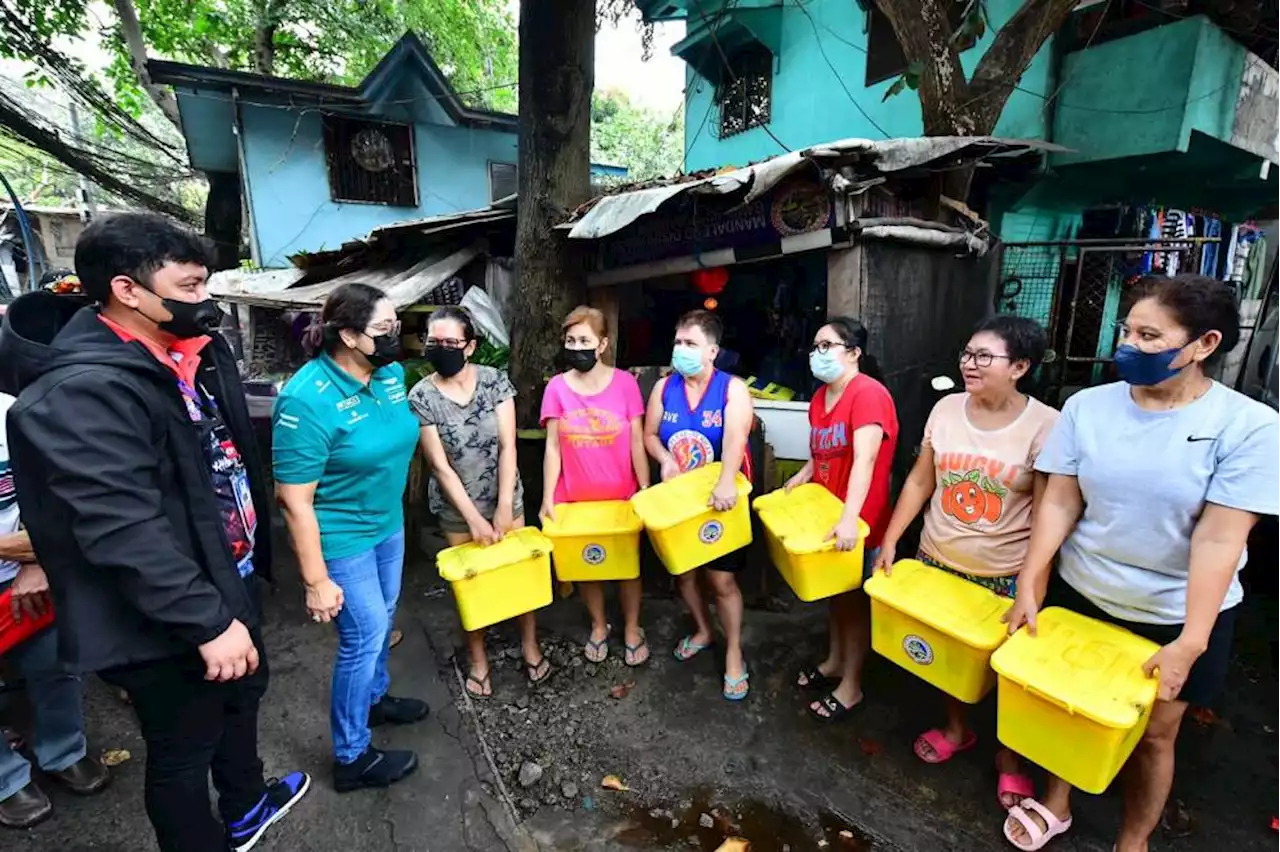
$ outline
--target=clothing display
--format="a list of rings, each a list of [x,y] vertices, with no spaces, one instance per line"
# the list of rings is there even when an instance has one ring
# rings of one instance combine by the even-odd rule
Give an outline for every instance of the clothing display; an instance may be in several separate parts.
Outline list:
[[[1235,231],[1228,233],[1220,217],[1202,211],[1149,205],[1114,205],[1087,210],[1082,214],[1081,227],[1077,236],[1082,239],[1114,239],[1122,241],[1147,241],[1164,243],[1162,251],[1135,251],[1124,260],[1123,275],[1127,281],[1151,274],[1175,275],[1190,272],[1219,277],[1220,244],[1229,238],[1235,246]],[[1227,261],[1223,277],[1230,273],[1232,250],[1226,252]]]

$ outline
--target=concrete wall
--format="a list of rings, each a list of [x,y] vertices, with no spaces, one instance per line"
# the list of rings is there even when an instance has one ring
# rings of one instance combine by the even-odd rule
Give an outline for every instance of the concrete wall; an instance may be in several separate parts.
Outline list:
[[[910,89],[883,101],[892,79],[866,86],[867,16],[853,0],[808,0],[802,9],[790,2],[782,4],[780,57],[775,59],[772,95],[772,119],[767,128],[791,149],[847,137],[879,138],[920,136],[923,130],[918,98]],[[723,140],[716,138],[719,114],[713,103],[714,85],[690,70],[687,74],[685,142],[690,170],[728,164],[744,164],[784,152],[763,128],[754,128]],[[1043,138],[1047,132],[1043,97],[1014,90],[997,127],[996,134],[1016,138]],[[1052,91],[1050,44],[1046,43],[1020,81],[1020,87],[1041,94]],[[989,0],[987,7],[992,25],[998,28],[1022,5],[1021,0]],[[990,32],[974,48],[961,54],[964,71],[969,75],[994,38]],[[699,15],[690,13],[688,26],[691,33],[700,22]]]
[[[1061,73],[1064,81],[1053,126],[1054,141],[1074,150],[1051,158],[1054,166],[1188,150],[1193,130],[1226,142],[1231,139],[1238,93],[1245,68],[1247,51],[1201,15],[1066,55]]]

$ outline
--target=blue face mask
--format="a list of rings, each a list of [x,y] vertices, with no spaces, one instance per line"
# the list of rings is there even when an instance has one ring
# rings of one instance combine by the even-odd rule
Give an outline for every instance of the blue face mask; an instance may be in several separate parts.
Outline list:
[[[703,369],[703,362],[700,348],[690,346],[676,345],[673,349],[671,361],[671,365],[682,377],[689,378],[697,376]]]
[[[818,380],[824,383],[829,384],[839,379],[845,373],[845,367],[837,358],[834,351],[825,352],[811,351],[809,355],[809,365],[812,375]]]
[[[1118,374],[1122,381],[1134,386],[1151,386],[1159,384],[1178,375],[1181,371],[1170,366],[1185,346],[1158,352],[1146,352],[1130,344],[1123,344],[1117,348],[1114,354],[1114,361]]]

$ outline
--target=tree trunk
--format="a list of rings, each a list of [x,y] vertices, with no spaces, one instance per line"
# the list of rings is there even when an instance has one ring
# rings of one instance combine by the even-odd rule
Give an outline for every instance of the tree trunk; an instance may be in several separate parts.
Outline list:
[[[1027,0],[997,33],[969,79],[965,80],[947,11],[952,0],[874,0],[889,21],[908,61],[918,63],[921,71],[918,89],[925,136],[991,136],[1013,89],[1045,41],[1058,30],[1079,0]],[[968,197],[974,169],[972,165],[941,173],[937,182],[940,193],[963,203]]]
[[[147,67],[147,51],[133,0],[113,0],[130,56],[131,65],[141,86],[173,125],[181,130],[181,122],[176,97],[167,89],[152,82]]]
[[[233,172],[211,172],[206,173],[209,189],[205,210],[205,235],[213,244],[215,252],[215,270],[229,269],[238,266],[241,240],[242,220],[239,173]]]
[[[518,282],[512,297],[512,377],[517,390],[517,416],[521,427],[537,424],[544,376],[551,369],[561,344],[560,325],[566,314],[585,299],[585,274],[572,260],[565,235],[552,229],[589,196],[590,99],[594,84],[595,0],[521,0],[519,24],[519,150],[516,255]]]

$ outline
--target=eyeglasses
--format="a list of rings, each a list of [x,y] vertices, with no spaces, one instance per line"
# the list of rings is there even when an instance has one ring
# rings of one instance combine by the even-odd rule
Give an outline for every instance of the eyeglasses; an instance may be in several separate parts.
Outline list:
[[[428,349],[445,349],[458,350],[463,349],[467,346],[468,341],[462,339],[452,338],[429,338],[424,339],[424,346]]]
[[[972,360],[977,367],[984,368],[989,367],[995,359],[999,359],[1012,360],[1011,356],[1000,354],[992,353],[986,350],[975,351],[965,348],[959,355],[959,362],[962,366]]]
[[[367,329],[366,334],[373,337],[385,335],[390,335],[399,336],[402,328],[402,323],[398,320],[390,320],[371,325]]]
[[[830,341],[819,341],[814,343],[810,350],[811,353],[816,352],[824,355],[828,353],[832,348],[837,347],[848,349],[849,347],[842,343]]]

